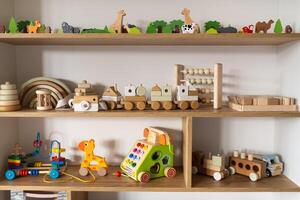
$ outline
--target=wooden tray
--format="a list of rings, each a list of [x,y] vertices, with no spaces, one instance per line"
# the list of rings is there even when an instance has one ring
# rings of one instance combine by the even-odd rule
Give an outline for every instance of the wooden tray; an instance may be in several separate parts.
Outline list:
[[[234,110],[239,111],[285,111],[283,112],[288,111],[294,112],[292,111],[298,111],[297,105],[268,105],[264,106],[256,105],[240,105],[235,103],[229,102],[229,107]]]

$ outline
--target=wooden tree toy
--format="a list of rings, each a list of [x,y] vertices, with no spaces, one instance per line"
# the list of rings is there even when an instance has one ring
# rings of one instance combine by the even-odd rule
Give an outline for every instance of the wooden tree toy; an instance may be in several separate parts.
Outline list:
[[[283,29],[282,24],[280,19],[278,19],[275,24],[274,31],[274,33],[282,33],[283,31]]]
[[[98,156],[94,155],[95,141],[92,139],[88,141],[83,141],[79,143],[78,147],[80,150],[85,152],[85,156],[83,161],[81,162],[81,166],[79,172],[80,175],[82,176],[86,176],[89,174],[89,170],[96,171],[98,171],[97,172],[99,176],[103,176],[107,175],[108,171],[108,166],[105,160],[105,158]],[[98,164],[93,164],[96,163]]]
[[[9,32],[12,33],[17,33],[18,31],[17,23],[14,17],[11,17],[9,24],[9,28],[8,26],[9,30]]]
[[[124,10],[119,10],[117,13],[117,18],[115,22],[111,25],[110,30],[111,30],[115,33],[119,33],[119,34],[123,32],[123,17],[127,15],[126,14]]]
[[[37,110],[43,111],[47,110],[51,110],[53,107],[52,108],[51,97],[51,93],[49,91],[43,90],[38,90],[36,91],[37,97],[37,107],[36,105]]]
[[[5,84],[1,84],[0,97],[0,111],[4,111],[4,112],[20,110],[21,109],[20,100],[19,102],[18,92],[15,84],[11,84],[10,82],[5,82]]]
[[[194,22],[191,18],[190,15],[190,10],[188,8],[184,8],[182,12],[181,13],[183,16],[184,14],[184,25],[182,27],[182,31],[184,34],[189,33],[199,33],[200,31],[199,25],[195,23]]]
[[[186,100],[193,101],[195,105],[190,105],[193,109],[197,109],[199,106],[196,105],[199,100],[201,104],[206,104],[210,105],[213,101],[213,109],[220,109],[222,106],[222,83],[223,65],[217,62],[212,69],[212,67],[192,68],[188,68],[183,65],[175,65],[175,69],[177,90],[177,101],[180,109],[186,109],[190,106]]]
[[[271,26],[274,22],[273,20],[269,20],[268,23],[264,21],[262,22],[257,22],[255,28],[255,32],[257,33],[261,33],[259,32],[263,31],[263,33],[267,33],[267,32],[271,27]]]
[[[171,135],[159,129],[151,128],[144,128],[144,140],[137,140],[126,157],[125,157],[120,166],[124,174],[137,181],[144,183],[148,182],[152,178],[156,178],[165,176],[171,178],[176,175],[176,171],[173,167],[173,159],[174,155],[173,148],[173,140]]]
[[[27,26],[27,32],[30,33],[37,33],[38,28],[42,27],[41,26],[41,24],[39,20],[36,20],[33,25],[31,22],[31,24]]]

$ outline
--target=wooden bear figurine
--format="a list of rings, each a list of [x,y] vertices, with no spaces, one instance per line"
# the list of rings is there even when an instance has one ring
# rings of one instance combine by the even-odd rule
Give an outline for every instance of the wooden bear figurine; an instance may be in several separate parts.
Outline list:
[[[256,33],[260,33],[262,30],[264,33],[268,33],[267,32],[271,27],[271,26],[274,22],[273,20],[269,20],[267,24],[265,21],[261,22],[257,22],[256,24],[255,31]]]

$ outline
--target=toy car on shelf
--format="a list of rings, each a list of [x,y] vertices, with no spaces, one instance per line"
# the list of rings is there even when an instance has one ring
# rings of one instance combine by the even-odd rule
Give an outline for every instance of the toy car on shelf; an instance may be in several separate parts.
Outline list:
[[[268,154],[266,155],[254,155],[254,158],[264,161],[266,164],[266,176],[268,177],[281,175],[283,171],[283,164],[280,160],[279,156],[275,154]]]

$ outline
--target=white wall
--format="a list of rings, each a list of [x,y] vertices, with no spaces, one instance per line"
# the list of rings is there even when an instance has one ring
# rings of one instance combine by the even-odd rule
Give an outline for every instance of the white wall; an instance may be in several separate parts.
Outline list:
[[[121,88],[128,83],[142,83],[149,88],[154,83],[173,83],[173,64],[178,63],[205,66],[220,62],[224,63],[225,94],[239,93],[250,94],[270,94],[287,93],[288,88],[281,85],[283,67],[279,63],[276,47],[56,47],[16,47],[17,73],[17,80],[19,85],[30,78],[42,75],[55,77],[66,80],[70,87],[74,87],[76,82],[86,79],[96,84],[98,91],[103,91],[103,87],[117,82]],[[150,1],[140,1],[136,0],[126,1],[118,0],[111,2],[96,0],[83,1],[79,0],[39,0],[15,0],[15,14],[17,19],[38,19],[54,28],[59,27],[63,19],[73,25],[83,27],[101,27],[111,24],[115,18],[115,14],[118,9],[125,9],[127,13],[125,23],[133,23],[145,29],[147,23],[152,20],[159,19],[171,20],[181,18],[180,12],[183,7],[191,8],[191,14],[193,19],[201,24],[205,21],[213,19],[220,20],[226,25],[231,24],[240,27],[250,24],[260,20],[276,19],[279,12],[279,7],[288,3],[278,3],[278,0],[252,1],[240,0],[214,1],[204,0],[182,1],[178,0]],[[32,138],[37,130],[45,133],[44,138],[49,139],[51,132],[60,137],[67,149],[69,158],[78,161],[80,153],[74,149],[79,140],[94,137],[98,144],[96,152],[102,155],[108,156],[109,163],[115,163],[126,153],[134,141],[140,138],[143,127],[149,125],[161,126],[176,130],[177,144],[181,138],[177,131],[181,129],[181,119],[155,119],[151,118],[135,119],[116,118],[112,120],[104,118],[95,119],[57,118],[49,119],[19,119],[19,133],[20,142],[25,145],[26,150],[30,148]],[[293,160],[288,157],[291,150],[286,152],[284,148],[285,144],[278,144],[278,125],[276,120],[263,118],[231,118],[229,119],[200,119],[194,120],[194,149],[228,153],[234,149],[241,149],[258,152],[278,152],[283,154],[283,159]],[[263,199],[297,198],[296,194],[253,193],[249,194],[227,193],[182,193],[176,194],[162,193],[101,193],[104,199],[132,199],[167,198],[179,199],[183,198],[200,199],[216,198],[235,199],[245,198],[252,199]],[[297,183],[294,161],[289,162],[287,175],[294,178]],[[98,199],[99,194],[91,193],[91,199]],[[180,159],[182,155],[178,155],[177,164]],[[295,146],[297,142],[289,141]],[[294,137],[291,133],[290,140]]]

